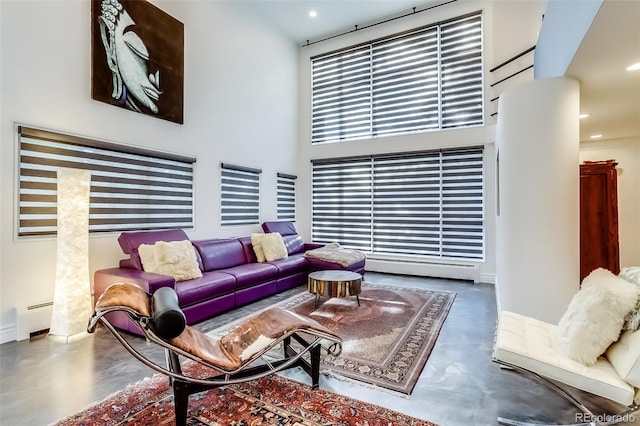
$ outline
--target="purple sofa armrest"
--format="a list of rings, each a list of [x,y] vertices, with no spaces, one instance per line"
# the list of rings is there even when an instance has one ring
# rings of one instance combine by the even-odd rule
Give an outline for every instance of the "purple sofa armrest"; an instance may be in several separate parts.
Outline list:
[[[171,276],[141,271],[136,269],[124,268],[110,268],[108,269],[97,270],[94,274],[94,282],[93,286],[94,294],[94,304],[107,287],[113,283],[124,282],[131,282],[136,284],[146,292],[152,294],[158,289],[162,287],[168,287],[175,288],[175,279]]]

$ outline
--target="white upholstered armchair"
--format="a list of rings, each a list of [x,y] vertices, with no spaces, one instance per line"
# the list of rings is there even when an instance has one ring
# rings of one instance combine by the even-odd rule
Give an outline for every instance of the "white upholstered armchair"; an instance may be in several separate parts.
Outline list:
[[[492,360],[502,365],[534,376],[572,402],[581,412],[576,418],[576,425],[606,425],[629,422],[640,409],[640,330],[625,330],[639,303],[640,287],[614,275],[608,271],[600,269],[595,271],[583,281],[581,289],[573,299],[558,325],[551,324],[519,314],[507,311],[500,312]],[[606,415],[594,414],[579,401],[556,382],[605,398],[628,407],[623,412]],[[528,425],[535,424],[500,418],[497,423],[508,425]]]

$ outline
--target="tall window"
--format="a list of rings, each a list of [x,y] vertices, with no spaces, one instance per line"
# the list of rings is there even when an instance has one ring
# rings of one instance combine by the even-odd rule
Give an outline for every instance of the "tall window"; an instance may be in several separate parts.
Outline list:
[[[311,58],[312,66],[312,143],[333,142],[450,128],[483,125],[482,28],[481,13],[477,13],[406,32],[327,54]]]
[[[295,221],[295,183],[297,178],[296,176],[283,173],[277,173],[277,218],[280,220],[286,220]]]
[[[19,150],[19,218],[18,236],[51,235],[56,233],[57,195],[57,169],[63,167],[90,170],[91,176],[89,231],[94,232],[193,227],[193,165],[195,158],[122,145],[21,126],[18,128]]]
[[[347,247],[373,253],[427,256],[476,260],[484,258],[483,167],[483,147],[427,151],[423,152],[313,161],[313,210],[312,223],[313,241],[326,243],[336,241]]]
[[[259,224],[260,220],[260,207],[259,198],[260,176],[262,170],[225,163],[221,163],[221,226],[244,225],[250,225]]]

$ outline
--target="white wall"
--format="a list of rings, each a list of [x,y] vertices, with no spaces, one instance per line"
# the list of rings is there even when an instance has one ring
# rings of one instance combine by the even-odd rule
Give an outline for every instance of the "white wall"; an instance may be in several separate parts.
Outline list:
[[[499,212],[497,220],[497,268],[496,293],[499,310],[507,310],[556,324],[573,296],[579,290],[579,180],[578,168],[579,130],[579,83],[573,79],[559,77],[534,80],[501,94],[496,139],[496,147],[499,158]]]
[[[581,142],[580,147],[580,162],[587,161],[599,161],[613,159],[618,162],[618,219],[619,231],[620,267],[640,266],[640,138],[628,139],[604,140]]]
[[[219,228],[219,161],[262,168],[261,187],[262,220],[274,219],[276,212],[276,172],[297,173],[297,48],[294,43],[282,37],[242,2],[173,0],[152,2],[185,25],[185,59],[184,126],[93,101],[90,94],[90,2],[77,0],[39,1],[21,1],[3,0],[0,4],[1,49],[0,90],[0,167],[1,171],[0,216],[0,342],[15,339],[15,307],[52,299],[55,270],[56,243],[54,238],[16,239],[15,234],[17,161],[14,122],[79,135],[196,156],[195,183],[195,229],[188,233],[194,238],[245,235],[258,229],[254,227]],[[118,233],[90,237],[90,271],[115,266],[122,255],[116,240]]]
[[[549,0],[545,13],[545,18],[542,26],[535,53],[535,78],[542,78],[564,76],[573,58],[593,21],[604,1],[605,0]]]
[[[310,57],[405,30],[434,23],[479,10],[483,10],[483,27],[485,42],[485,73],[494,66],[517,53],[535,44],[543,10],[546,2],[537,0],[512,2],[476,1],[463,0],[417,15],[374,27],[300,49],[299,66],[300,83],[299,94],[300,127],[299,132],[300,148],[298,188],[302,190],[298,194],[297,228],[307,239],[311,233],[311,190],[310,161],[314,159],[378,153],[397,152],[480,144],[485,146],[485,214],[486,219],[485,262],[470,262],[477,267],[473,280],[493,283],[495,272],[495,157],[493,145],[495,132],[494,119],[487,116],[483,127],[362,140],[351,142],[310,145]],[[446,268],[426,263],[368,260],[367,269],[419,275],[442,275],[454,277],[469,278],[468,268]],[[485,91],[485,101],[487,105],[494,94],[487,84]]]

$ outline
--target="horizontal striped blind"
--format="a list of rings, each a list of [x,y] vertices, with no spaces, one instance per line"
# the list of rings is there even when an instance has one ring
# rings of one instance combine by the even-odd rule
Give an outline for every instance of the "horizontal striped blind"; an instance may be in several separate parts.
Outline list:
[[[481,16],[475,15],[453,22],[446,23],[441,26],[441,111],[442,128],[452,128],[483,124],[483,84],[482,51],[482,33]]]
[[[259,224],[260,220],[260,201],[259,203],[260,178],[261,170],[252,168],[234,165],[227,163],[221,163],[221,226],[248,225]]]
[[[430,256],[440,256],[441,228],[441,153],[436,151],[406,156],[385,156],[374,158],[374,237],[375,243],[373,251],[377,253],[404,254],[412,254]]]
[[[482,39],[482,15],[478,12],[460,18],[394,35],[335,52],[311,58],[312,76],[312,143],[332,142],[401,134],[430,130],[483,124]]]
[[[372,216],[371,169],[371,158],[350,158],[342,160],[313,161],[312,208],[312,225],[313,241],[324,243],[339,242],[348,248],[371,252],[371,220]]]
[[[374,253],[473,259],[482,259],[484,254],[483,177],[483,147],[472,147],[389,155],[378,155],[358,158],[319,160],[313,162],[313,240],[326,243],[336,241],[347,247]]]
[[[373,126],[372,132],[373,136],[400,134],[438,128],[439,97],[438,76],[438,28],[432,27],[393,37],[373,44],[373,69],[372,78],[373,94],[372,98]]]
[[[193,164],[196,158],[159,152],[19,126],[19,236],[51,235],[56,233],[57,187],[56,170],[62,167],[90,170],[91,176],[89,232],[98,232],[193,227]]]
[[[297,177],[295,176],[282,173],[277,173],[277,218],[280,220],[284,220],[295,221],[295,185]]]
[[[312,60],[312,109],[312,141],[317,142],[368,137],[371,132],[371,114],[370,110],[371,88],[370,80],[371,70],[371,55],[369,46],[362,46]]]

